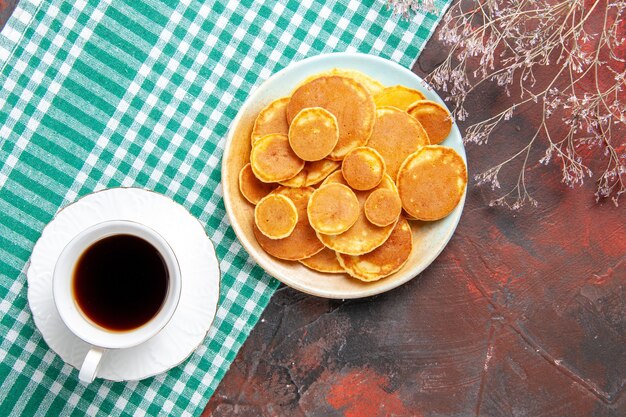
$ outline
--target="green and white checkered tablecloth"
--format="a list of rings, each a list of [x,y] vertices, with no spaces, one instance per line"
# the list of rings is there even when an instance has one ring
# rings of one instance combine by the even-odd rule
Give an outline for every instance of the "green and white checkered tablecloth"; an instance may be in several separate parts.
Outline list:
[[[410,67],[437,24],[436,15],[415,15],[409,22],[392,16],[384,0],[218,1],[205,3],[193,1],[83,0],[61,1],[22,0],[0,36],[0,416],[25,415],[199,415],[279,284],[252,262],[238,242],[226,218],[220,183],[220,161],[227,129],[251,90],[274,72],[304,57],[332,51],[357,51],[383,56]],[[150,189],[173,198],[201,220],[216,247],[223,276],[219,312],[207,339],[188,360],[165,374],[137,382],[115,383],[99,380],[88,386],[78,383],[77,372],[47,347],[32,319],[26,298],[25,268],[34,244],[59,208],[95,190],[118,186],[135,186]]]

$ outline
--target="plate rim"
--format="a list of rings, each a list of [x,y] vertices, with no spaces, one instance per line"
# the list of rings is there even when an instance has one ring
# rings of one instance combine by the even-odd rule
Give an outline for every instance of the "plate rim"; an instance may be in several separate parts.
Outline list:
[[[250,106],[257,101],[260,94],[264,89],[265,85],[289,72],[298,70],[302,66],[334,57],[351,59],[360,59],[392,67],[396,70],[404,73],[414,79],[435,95],[437,101],[449,110],[446,104],[432,87],[419,76],[395,61],[377,56],[359,52],[332,52],[308,57],[290,64],[273,74],[257,86],[249,95],[239,109],[236,116],[231,123],[228,131],[221,160],[221,179],[223,196],[226,212],[237,239],[252,259],[268,274],[288,286],[304,293],[315,296],[332,299],[357,299],[381,294],[401,286],[418,277],[425,269],[429,267],[448,245],[459,223],[463,213],[467,194],[467,182],[465,187],[465,191],[455,210],[460,207],[459,214],[453,222],[445,235],[445,241],[423,266],[413,271],[404,278],[396,281],[388,281],[388,284],[364,289],[357,292],[336,292],[324,290],[313,291],[308,287],[302,285],[286,276],[274,272],[268,255],[268,260],[256,256],[255,251],[247,240],[240,237],[245,235],[238,221],[236,221],[230,199],[227,195],[232,180],[227,174],[226,157],[230,155],[230,151],[236,129]],[[461,149],[460,155],[467,166],[467,157],[460,130],[454,118],[452,128],[459,134]]]

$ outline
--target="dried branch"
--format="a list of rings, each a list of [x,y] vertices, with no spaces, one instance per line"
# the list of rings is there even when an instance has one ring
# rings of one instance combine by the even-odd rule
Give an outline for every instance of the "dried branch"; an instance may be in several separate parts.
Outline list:
[[[491,205],[503,205],[517,210],[527,203],[537,204],[527,191],[526,174],[532,147],[539,147],[545,151],[539,162],[543,164],[556,163],[561,167],[562,182],[571,187],[582,185],[585,179],[593,176],[590,166],[602,165],[604,171],[597,176],[596,200],[609,198],[617,205],[622,194],[626,193],[626,20],[626,0],[479,0],[456,2],[444,17],[438,36],[450,48],[449,55],[426,79],[442,92],[454,107],[453,116],[462,121],[468,116],[466,104],[474,94],[491,83],[496,83],[508,95],[514,98],[512,104],[502,109],[495,109],[495,115],[468,127],[465,133],[465,143],[483,145],[488,143],[494,132],[521,109],[540,112],[540,123],[531,139],[524,147],[502,162],[474,177],[478,185],[490,185],[493,190],[500,188],[499,173],[503,167],[515,161],[522,161],[517,182],[510,190],[492,201]]]

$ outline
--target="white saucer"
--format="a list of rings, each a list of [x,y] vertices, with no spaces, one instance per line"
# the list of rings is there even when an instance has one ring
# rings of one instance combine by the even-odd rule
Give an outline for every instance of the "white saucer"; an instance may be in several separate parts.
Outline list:
[[[166,371],[180,364],[202,343],[216,314],[219,292],[220,275],[218,261],[212,244],[201,224],[182,206],[162,195],[149,191],[133,188],[116,188],[90,194],[61,210],[45,228],[34,248],[27,274],[29,304],[36,324],[48,345],[66,362],[78,369],[90,346],[70,332],[61,320],[52,298],[52,276],[57,257],[68,242],[81,231],[90,226],[103,221],[116,219],[133,220],[151,227],[167,240],[179,261],[182,277],[182,288],[179,305],[170,321],[161,332],[147,342],[132,348],[106,351],[97,377],[115,381],[143,379]]]

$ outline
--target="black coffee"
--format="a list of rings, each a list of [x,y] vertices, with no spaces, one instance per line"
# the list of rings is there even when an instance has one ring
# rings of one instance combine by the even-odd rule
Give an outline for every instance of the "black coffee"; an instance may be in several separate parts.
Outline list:
[[[164,260],[156,248],[148,242],[136,236],[122,234],[108,237],[94,243],[82,253],[74,269],[73,282],[74,299],[85,315],[99,326],[112,331],[129,331],[141,326],[151,320],[159,311],[167,294],[169,276]]]

